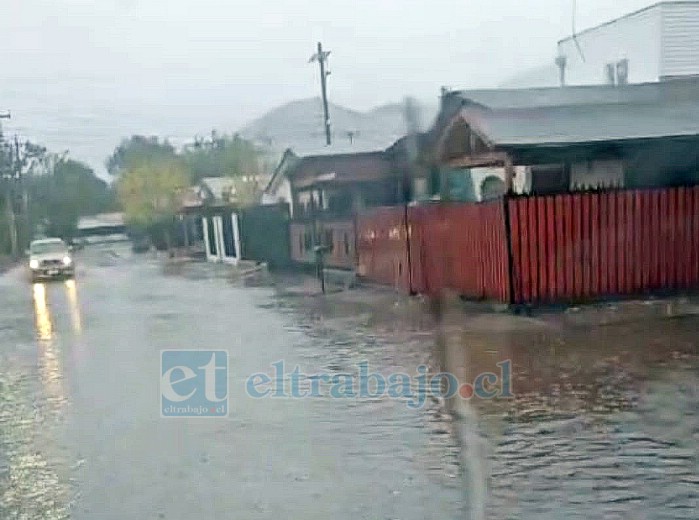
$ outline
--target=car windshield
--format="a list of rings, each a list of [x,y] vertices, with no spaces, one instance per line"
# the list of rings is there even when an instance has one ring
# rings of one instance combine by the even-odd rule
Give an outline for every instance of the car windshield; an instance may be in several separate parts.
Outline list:
[[[56,253],[67,252],[67,247],[65,243],[61,242],[41,242],[39,243],[33,243],[30,248],[30,254],[37,255],[51,253]]]

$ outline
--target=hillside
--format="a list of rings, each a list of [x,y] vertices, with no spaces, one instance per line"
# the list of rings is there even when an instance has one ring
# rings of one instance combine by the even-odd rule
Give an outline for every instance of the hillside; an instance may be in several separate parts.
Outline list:
[[[276,153],[291,147],[298,154],[322,153],[332,151],[337,153],[346,152],[385,149],[407,132],[402,105],[397,103],[385,105],[367,112],[359,112],[334,104],[329,107],[332,131],[333,145],[329,148],[325,146],[322,102],[319,97],[291,102],[274,109],[263,116],[253,121],[240,130],[241,135],[269,148]],[[436,106],[430,109],[421,108],[420,118],[423,127],[428,126],[436,115]]]

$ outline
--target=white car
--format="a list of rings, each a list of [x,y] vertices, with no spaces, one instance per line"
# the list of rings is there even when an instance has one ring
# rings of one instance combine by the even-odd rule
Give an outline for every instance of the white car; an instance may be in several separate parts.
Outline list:
[[[59,238],[49,238],[34,241],[30,244],[29,253],[29,266],[32,282],[43,279],[62,278],[72,278],[75,274],[75,269],[73,257],[71,249],[64,241]]]

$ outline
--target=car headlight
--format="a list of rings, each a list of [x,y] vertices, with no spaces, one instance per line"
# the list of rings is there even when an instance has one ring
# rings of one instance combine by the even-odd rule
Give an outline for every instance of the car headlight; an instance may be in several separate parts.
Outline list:
[[[63,264],[66,265],[66,266],[71,264],[72,263],[72,259],[68,256],[65,256],[62,261],[63,261]]]
[[[29,263],[30,268],[33,269],[37,269],[39,266],[39,261],[35,259],[31,259]]]

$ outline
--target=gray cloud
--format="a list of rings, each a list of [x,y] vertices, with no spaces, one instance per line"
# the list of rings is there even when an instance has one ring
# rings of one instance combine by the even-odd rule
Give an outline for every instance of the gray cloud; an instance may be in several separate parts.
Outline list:
[[[209,129],[233,130],[281,102],[317,94],[317,70],[306,62],[319,38],[332,51],[330,93],[334,102],[361,110],[410,95],[434,101],[442,84],[457,87],[492,87],[518,71],[553,61],[556,41],[570,33],[572,0],[353,0],[303,0],[262,2],[254,0],[4,0],[0,20],[0,108],[13,109],[13,120],[5,125],[6,132],[19,131],[58,150],[69,148],[72,154],[98,167],[119,138],[134,132],[155,132],[181,139]],[[578,26],[585,28],[649,4],[649,0],[578,0]]]

